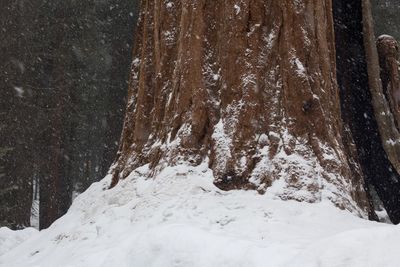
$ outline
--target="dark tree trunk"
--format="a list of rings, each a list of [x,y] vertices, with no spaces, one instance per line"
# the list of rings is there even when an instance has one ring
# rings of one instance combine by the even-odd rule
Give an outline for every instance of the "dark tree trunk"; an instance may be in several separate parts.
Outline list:
[[[57,24],[50,21],[44,21],[44,23],[48,23],[52,31],[52,37],[51,41],[46,48],[50,51],[56,51],[53,56],[45,53],[42,63],[44,69],[43,75],[40,80],[40,87],[42,91],[41,99],[43,102],[41,124],[42,129],[38,133],[37,140],[40,144],[39,155],[37,159],[39,182],[39,228],[42,229],[49,227],[53,222],[66,213],[72,201],[72,178],[68,172],[70,159],[67,154],[66,148],[71,131],[68,131],[71,121],[70,115],[72,83],[68,73],[67,73],[71,58],[68,57],[69,46],[65,34],[65,28],[68,23],[71,10],[59,8],[55,6],[50,5],[49,9],[41,10],[45,12],[53,11]]]
[[[44,133],[43,140],[42,156],[40,159],[41,166],[40,171],[40,182],[39,189],[40,193],[39,212],[39,228],[42,229],[48,228],[54,221],[66,213],[72,202],[72,180],[68,175],[68,162],[65,158],[66,133],[63,132],[64,114],[66,113],[65,106],[66,97],[62,92],[54,95],[58,100],[54,101],[54,106],[49,117],[49,125],[48,130]]]
[[[396,125],[398,114],[395,107],[391,111],[390,101],[391,97],[386,97],[382,86],[380,74],[380,68],[375,36],[374,35],[373,20],[371,10],[370,0],[362,0],[363,22],[363,37],[365,49],[365,55],[367,63],[368,81],[369,89],[372,98],[371,101],[378,127],[374,135],[380,137],[379,143],[370,150],[371,158],[376,159],[376,163],[371,165],[376,167],[374,174],[366,178],[368,185],[373,186],[377,192],[385,207],[392,222],[398,224],[400,221],[400,133]],[[382,157],[377,158],[374,152],[380,148],[379,145],[383,147],[384,152]],[[392,82],[397,82],[393,79]]]
[[[380,177],[390,178],[391,174],[391,164],[388,160],[384,149],[381,142],[377,121],[375,116],[369,82],[368,67],[364,38],[362,0],[350,2],[343,1],[334,1],[335,32],[336,40],[337,71],[338,83],[340,88],[340,92],[343,120],[348,127],[353,137],[357,150],[358,159],[360,163],[364,179],[367,185],[366,190],[370,189],[372,181]],[[375,217],[372,213],[370,217]]]
[[[32,199],[32,169],[30,163],[34,158],[33,150],[32,111],[32,93],[29,88],[25,87],[27,67],[26,63],[28,56],[25,47],[29,44],[20,36],[24,33],[28,33],[24,23],[32,18],[30,11],[14,1],[3,1],[0,13],[0,35],[6,38],[0,42],[0,165],[0,226],[6,226],[12,229],[19,229],[30,225],[30,218]]]

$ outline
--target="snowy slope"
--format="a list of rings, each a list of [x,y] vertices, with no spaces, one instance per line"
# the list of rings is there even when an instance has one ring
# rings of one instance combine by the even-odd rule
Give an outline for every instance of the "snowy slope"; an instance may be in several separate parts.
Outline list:
[[[400,227],[372,222],[361,219],[346,211],[342,211],[334,207],[328,201],[316,204],[301,203],[293,201],[282,201],[273,196],[274,186],[264,196],[252,191],[235,191],[225,192],[214,187],[212,173],[206,166],[193,167],[181,166],[167,168],[154,179],[146,179],[147,167],[141,167],[111,190],[104,190],[109,184],[110,176],[93,185],[83,194],[77,198],[67,214],[53,224],[50,228],[39,233],[32,230],[12,233],[3,228],[0,232],[0,254],[0,267],[22,266],[50,267],[61,266],[69,267],[88,266],[180,267],[243,266],[396,266],[400,261]],[[26,242],[18,245],[24,237]]]

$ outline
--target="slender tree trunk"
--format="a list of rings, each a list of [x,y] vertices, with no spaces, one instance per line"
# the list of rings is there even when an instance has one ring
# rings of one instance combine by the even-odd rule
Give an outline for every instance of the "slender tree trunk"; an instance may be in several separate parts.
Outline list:
[[[25,39],[20,37],[28,33],[25,22],[31,20],[32,12],[14,1],[3,1],[0,15],[1,35],[7,37],[0,43],[0,56],[1,60],[0,67],[0,226],[6,226],[12,229],[18,229],[30,226],[30,219],[32,199],[32,160],[34,143],[32,137],[33,133],[32,129],[33,123],[32,92],[24,85],[28,77],[26,71],[28,63],[28,56],[25,49],[27,43]]]
[[[51,46],[46,49],[57,51],[57,57],[47,57],[43,63],[46,67],[45,75],[47,79],[43,79],[43,87],[51,91],[43,93],[44,102],[47,108],[44,115],[44,130],[41,135],[41,157],[38,162],[39,166],[40,185],[39,188],[40,193],[39,212],[40,216],[39,221],[39,228],[42,229],[49,227],[53,222],[66,213],[72,201],[72,177],[69,176],[68,168],[69,160],[66,150],[67,139],[70,138],[68,128],[69,124],[68,109],[70,102],[71,88],[71,83],[68,79],[66,72],[69,63],[68,52],[69,49],[64,32],[64,24],[68,23],[67,16],[64,10],[55,8],[54,12],[61,26],[56,25],[53,31],[54,38]]]
[[[398,88],[398,67],[396,72],[392,72],[393,76],[390,79],[390,83],[394,86],[388,91],[384,82],[385,88],[382,87],[381,76],[380,61],[390,61],[395,62],[381,53],[381,60],[379,57],[374,32],[371,10],[370,0],[362,0],[363,24],[363,32],[365,51],[365,55],[367,64],[369,88],[371,95],[371,101],[373,108],[373,116],[377,123],[377,128],[374,133],[376,140],[376,144],[369,150],[370,154],[368,156],[371,160],[369,165],[370,171],[366,176],[367,183],[375,189],[383,202],[385,207],[392,222],[398,224],[400,221],[400,133],[397,125],[399,120],[398,103],[398,96],[400,88]],[[398,52],[394,46],[392,52],[394,57],[398,56]],[[382,53],[382,43],[378,42],[378,47]],[[381,66],[383,71],[382,74],[384,74],[385,67]],[[382,81],[386,82],[384,76]],[[383,152],[378,152],[383,149]]]

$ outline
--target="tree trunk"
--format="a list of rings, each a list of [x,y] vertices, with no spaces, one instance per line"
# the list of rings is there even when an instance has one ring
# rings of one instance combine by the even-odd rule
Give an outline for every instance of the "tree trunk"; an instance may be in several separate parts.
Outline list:
[[[32,93],[25,85],[27,78],[27,60],[29,56],[25,48],[29,43],[22,36],[29,31],[25,27],[27,21],[31,21],[33,12],[14,1],[2,1],[2,6],[0,13],[1,35],[6,37],[0,44],[0,56],[1,60],[0,69],[0,226],[6,226],[12,229],[19,229],[30,226],[30,221],[32,198],[32,169],[30,163],[34,157],[33,150],[34,146],[32,126],[33,122]]]
[[[398,126],[400,119],[398,104],[400,97],[398,60],[398,49],[397,42],[392,38],[379,38],[376,46],[373,28],[373,22],[369,0],[363,0],[364,30],[364,40],[366,51],[366,57],[368,64],[369,87],[371,92],[375,118],[377,119],[378,129],[376,132],[376,136],[380,137],[380,144],[383,148],[385,152],[379,161],[383,164],[382,172],[378,172],[374,175],[368,178],[370,184],[375,188],[385,207],[392,222],[396,224],[400,222],[400,140],[400,134]],[[371,158],[377,157],[373,152]],[[376,163],[371,166],[377,166]]]
[[[112,186],[138,166],[149,163],[155,173],[164,166],[188,162],[195,165],[207,160],[215,175],[215,184],[222,189],[255,189],[263,193],[276,181],[280,180],[278,192],[281,198],[312,202],[329,199],[338,206],[365,216],[370,210],[361,171],[351,134],[347,132],[342,119],[336,75],[335,41],[331,1],[262,1],[258,0],[236,1],[150,1],[142,0],[132,69],[130,87],[124,127],[118,159],[114,168]]]
[[[48,228],[53,222],[66,213],[72,202],[72,178],[69,169],[70,159],[66,149],[71,132],[68,130],[72,119],[70,116],[72,81],[68,77],[68,65],[71,59],[67,56],[70,48],[66,38],[65,27],[69,21],[68,11],[60,7],[53,3],[54,5],[50,5],[46,11],[52,10],[58,24],[52,24],[51,21],[43,21],[52,25],[51,33],[52,41],[46,49],[57,51],[56,56],[52,57],[47,54],[43,57],[42,61],[43,73],[46,75],[40,80],[42,92],[46,87],[49,92],[44,92],[40,99],[44,102],[42,128],[38,133],[37,140],[40,144],[39,156],[37,163],[39,167],[38,175],[40,178],[39,193],[40,191],[39,211],[39,228],[42,229]]]

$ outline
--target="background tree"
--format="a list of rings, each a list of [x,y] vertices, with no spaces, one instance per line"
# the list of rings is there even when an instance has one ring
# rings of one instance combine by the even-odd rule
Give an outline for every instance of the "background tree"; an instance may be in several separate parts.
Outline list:
[[[136,19],[136,1],[51,1],[43,0],[34,2],[20,1],[7,1],[2,13],[2,30],[7,39],[2,44],[2,57],[6,63],[1,65],[1,99],[4,103],[1,113],[3,118],[1,127],[2,166],[3,172],[0,201],[0,217],[8,219],[0,224],[12,227],[29,225],[33,184],[41,189],[34,195],[39,198],[40,228],[46,228],[56,219],[66,212],[74,194],[84,191],[91,183],[103,177],[109,168],[116,150],[122,125],[122,110],[127,86],[133,30]],[[23,214],[23,223],[18,220],[9,214]]]
[[[1,116],[0,129],[0,164],[1,168],[0,183],[0,225],[7,225],[14,229],[22,228],[29,225],[32,194],[32,170],[27,163],[32,162],[34,149],[33,130],[30,126],[33,119],[33,113],[35,109],[32,105],[34,98],[33,92],[25,84],[28,79],[25,75],[28,70],[25,61],[30,53],[25,49],[29,43],[26,29],[25,20],[33,19],[30,10],[19,1],[3,1],[0,15],[1,35],[6,37],[0,44],[1,49],[0,80],[0,112]]]
[[[373,0],[371,2],[373,17],[374,17],[376,36],[384,34],[393,35],[398,41],[400,38],[400,29],[399,27],[400,23],[400,19],[398,15],[400,11],[400,3],[395,0]]]

